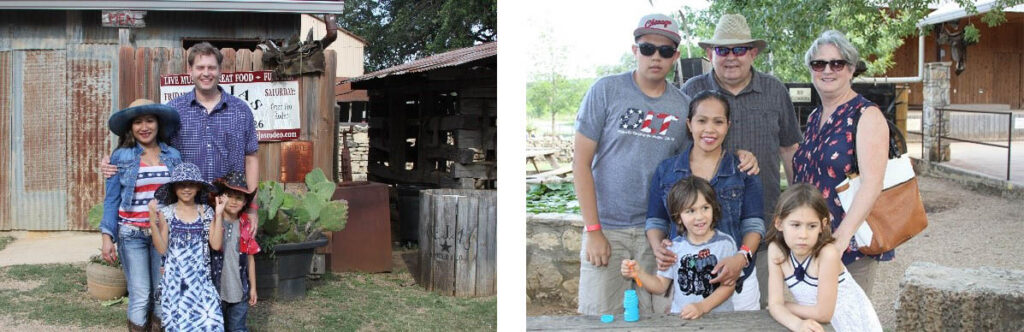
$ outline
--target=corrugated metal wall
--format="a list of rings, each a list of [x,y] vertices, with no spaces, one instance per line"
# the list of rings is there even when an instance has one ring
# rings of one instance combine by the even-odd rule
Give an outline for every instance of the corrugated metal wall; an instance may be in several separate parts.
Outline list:
[[[147,28],[132,30],[137,45],[169,47],[177,50],[140,48],[141,55],[130,49],[131,64],[142,63],[120,69],[118,37],[118,29],[100,27],[100,11],[0,11],[0,230],[87,230],[87,212],[90,207],[102,202],[104,180],[98,170],[99,159],[111,152],[117,139],[107,131],[106,122],[110,114],[131,102],[138,95],[159,101],[157,79],[161,73],[180,73],[186,71],[182,47],[182,38],[238,39],[285,38],[299,31],[299,16],[295,14],[150,12],[146,15]],[[203,22],[203,24],[183,24],[183,22]]]
[[[11,60],[12,52],[8,51],[0,51],[0,230],[4,230],[11,229],[10,212],[10,192],[8,189],[10,185],[11,163],[11,149],[10,130],[12,82],[12,67]]]

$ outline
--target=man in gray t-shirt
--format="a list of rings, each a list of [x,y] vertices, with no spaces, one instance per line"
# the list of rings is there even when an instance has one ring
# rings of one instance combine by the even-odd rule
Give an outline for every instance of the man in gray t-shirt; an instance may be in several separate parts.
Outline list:
[[[585,225],[582,240],[579,297],[579,312],[588,315],[622,313],[623,293],[630,285],[621,275],[617,263],[624,259],[635,259],[653,275],[654,257],[644,233],[647,186],[654,171],[660,161],[676,153],[689,142],[684,128],[689,98],[665,80],[679,54],[677,49],[680,39],[677,26],[669,16],[653,14],[642,18],[634,32],[635,44],[631,48],[637,60],[637,70],[599,79],[586,94],[577,115],[573,169],[575,186]],[[640,311],[652,313],[652,297],[646,291],[638,291]],[[669,306],[669,300],[659,297],[654,306],[660,312]]]

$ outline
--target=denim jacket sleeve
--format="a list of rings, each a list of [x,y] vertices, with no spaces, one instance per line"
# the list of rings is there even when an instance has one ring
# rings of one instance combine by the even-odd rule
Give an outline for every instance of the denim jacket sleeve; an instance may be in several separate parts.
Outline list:
[[[120,178],[121,174],[121,170],[119,170],[110,177],[106,179],[106,188],[103,209],[103,214],[100,225],[100,230],[102,234],[107,234],[111,236],[112,240],[117,241],[118,233],[118,224],[117,216],[121,201],[122,189]],[[120,152],[116,150],[111,155],[109,163],[116,166],[121,159]]]
[[[661,229],[670,239],[668,220],[670,219],[664,203],[664,193],[661,189],[662,176],[667,168],[663,161],[658,167],[651,180],[649,185],[647,217],[645,227],[645,231],[653,229]]]
[[[751,232],[757,232],[764,239],[766,230],[764,219],[763,187],[759,176],[744,176],[744,191],[742,209],[740,218],[741,222],[740,229],[740,233],[745,235]],[[742,242],[741,238],[738,242]]]

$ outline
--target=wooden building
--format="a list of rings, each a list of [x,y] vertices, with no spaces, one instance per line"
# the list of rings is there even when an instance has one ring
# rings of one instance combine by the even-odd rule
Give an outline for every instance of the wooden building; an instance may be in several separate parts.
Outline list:
[[[226,52],[222,72],[259,70],[256,44],[265,38],[284,39],[300,32],[300,13],[341,13],[342,1],[295,1],[273,0],[254,2],[228,1],[102,1],[84,0],[79,1],[0,1],[0,230],[90,230],[86,217],[90,207],[103,201],[105,182],[97,167],[101,158],[113,150],[117,138],[107,130],[107,118],[136,98],[158,99],[158,75],[186,72],[182,56],[184,49],[196,43],[209,41]],[[333,72],[333,66],[327,79],[304,77],[300,79],[300,89],[323,90],[324,98],[314,93],[299,100],[303,106],[301,140],[324,136],[325,148],[333,150]],[[104,10],[142,10],[144,24],[132,28],[103,26]],[[281,164],[272,154],[277,143],[261,143],[261,178],[273,179]],[[329,154],[316,159],[331,168],[333,158]],[[324,117],[318,116],[324,105],[330,109]],[[315,124],[321,118],[331,126]]]
[[[1011,8],[1005,11],[1007,21],[995,27],[990,27],[981,21],[982,14],[971,16],[955,10],[944,16],[932,15],[944,19],[958,20],[961,28],[970,20],[980,31],[980,41],[976,44],[967,46],[966,53],[965,70],[959,74],[955,74],[956,62],[950,72],[950,104],[1004,104],[1013,109],[1024,109],[1024,37],[1024,5]],[[904,39],[904,43],[894,54],[895,65],[883,76],[896,77],[905,77],[918,75],[918,38],[915,34]],[[953,61],[949,45],[943,45],[941,56],[937,53],[935,32],[928,31],[925,41],[924,62]],[[909,105],[922,105],[922,83],[910,84]],[[941,8],[932,14],[939,14]]]
[[[432,187],[472,189],[495,189],[496,169],[496,85],[497,43],[492,42],[439,54],[351,79],[352,89],[368,91],[369,99],[368,113],[370,147],[368,180],[396,184],[420,184]]]

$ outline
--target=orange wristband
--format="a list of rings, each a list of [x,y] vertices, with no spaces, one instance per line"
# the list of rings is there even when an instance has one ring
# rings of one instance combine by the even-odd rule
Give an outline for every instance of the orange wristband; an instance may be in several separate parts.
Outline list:
[[[589,232],[599,230],[601,229],[601,225],[599,224],[595,224],[591,225],[585,225],[584,231]]]

